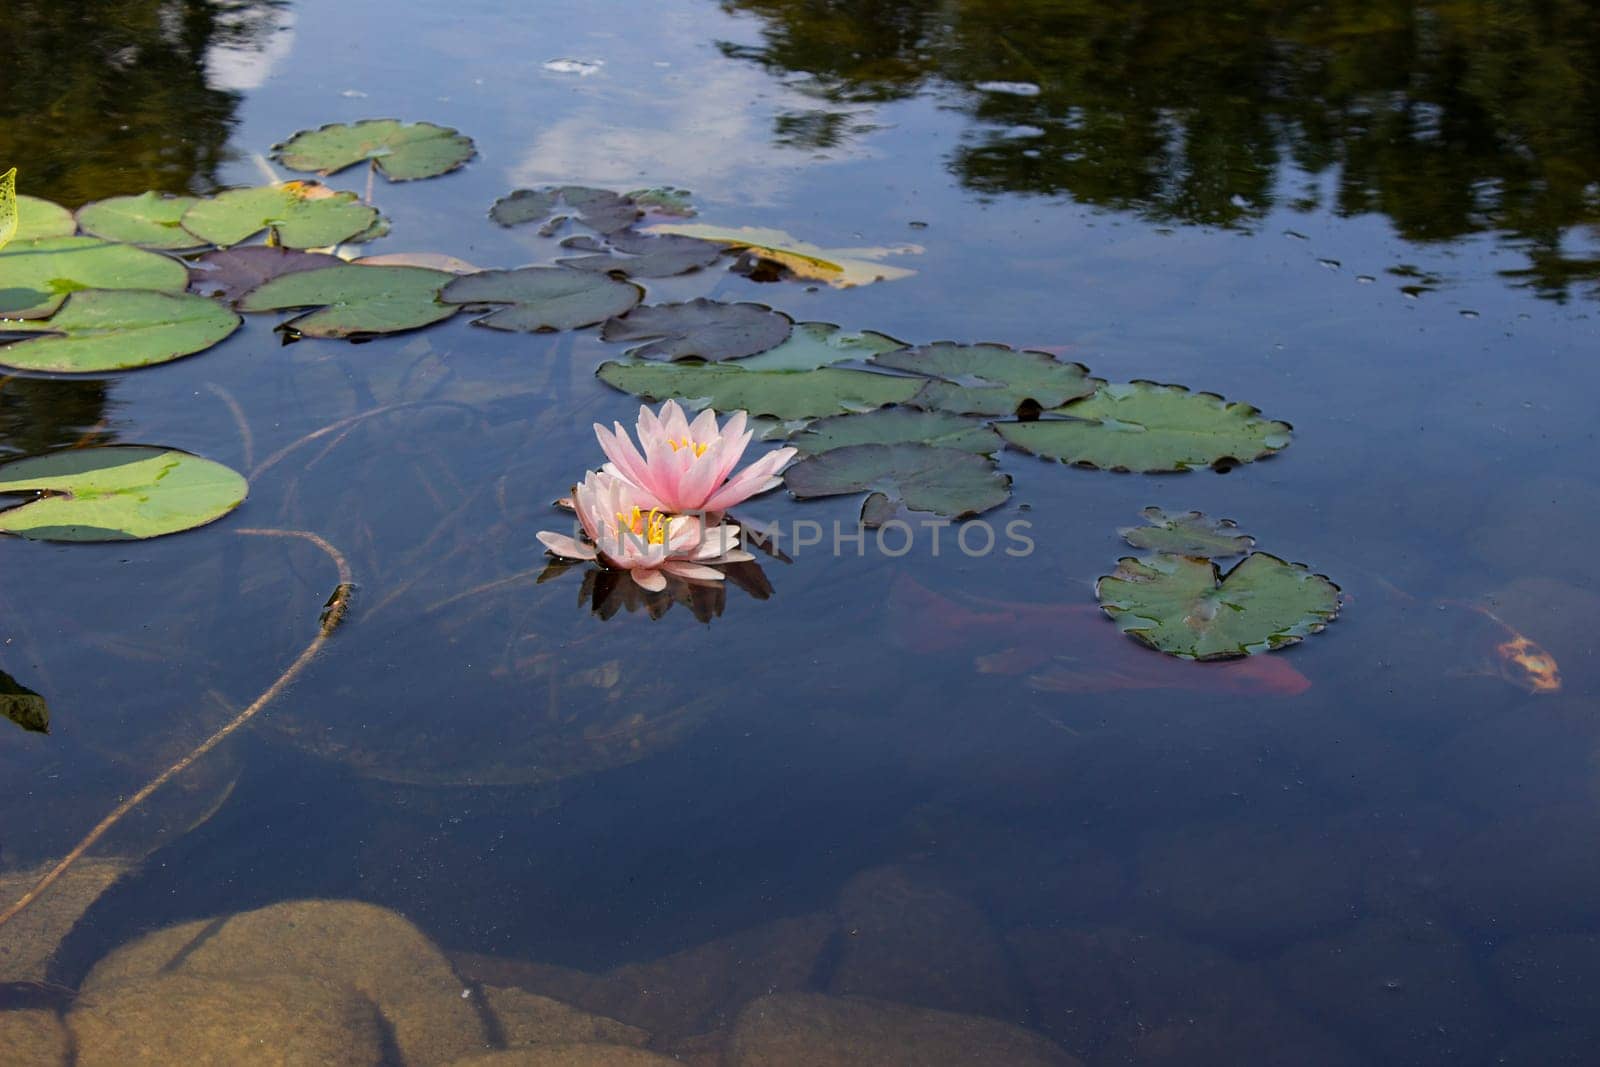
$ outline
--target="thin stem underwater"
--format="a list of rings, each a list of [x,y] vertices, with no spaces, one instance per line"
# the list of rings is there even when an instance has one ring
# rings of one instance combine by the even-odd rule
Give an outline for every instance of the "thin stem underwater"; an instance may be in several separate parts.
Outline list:
[[[344,617],[353,585],[350,568],[344,556],[322,537],[310,531],[248,528],[234,531],[242,535],[301,539],[310,542],[327,555],[337,569],[339,581],[334,594],[322,615],[317,633],[281,675],[248,706],[199,745],[113,809],[60,861],[15,902],[0,913],[1,928],[38,899],[75,863],[123,818],[161,788],[246,724],[283,692],[317,655]]]

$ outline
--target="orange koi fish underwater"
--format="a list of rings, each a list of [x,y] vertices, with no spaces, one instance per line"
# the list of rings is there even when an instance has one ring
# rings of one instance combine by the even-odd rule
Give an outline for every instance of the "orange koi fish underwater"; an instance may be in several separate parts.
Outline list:
[[[902,575],[892,585],[886,604],[890,631],[905,648],[922,654],[973,653],[979,672],[1025,676],[1028,686],[1045,692],[1085,693],[1135,689],[1167,689],[1294,697],[1310,688],[1311,681],[1276,654],[1213,662],[1184,661],[1144,647],[1120,633],[1095,604],[1004,603],[963,595],[957,600],[941,595]]]
[[[1536,641],[1520,632],[1484,605],[1461,601],[1442,601],[1439,606],[1475,613],[1476,626],[1467,639],[1468,647],[1476,647],[1482,658],[1481,666],[1463,673],[1498,678],[1532,695],[1542,695],[1560,692],[1563,684],[1559,666],[1554,656]]]

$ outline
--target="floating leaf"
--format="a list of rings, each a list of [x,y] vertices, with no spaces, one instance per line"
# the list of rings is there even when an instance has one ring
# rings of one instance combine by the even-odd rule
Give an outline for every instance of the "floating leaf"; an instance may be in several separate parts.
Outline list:
[[[439,291],[456,277],[448,273],[413,267],[362,266],[348,264],[321,269],[295,272],[272,279],[244,296],[237,306],[247,312],[312,307],[321,309],[293,319],[281,327],[299,335],[322,338],[341,338],[414,329],[451,317],[459,308],[439,302]]]
[[[18,217],[18,228],[12,239],[16,241],[32,241],[41,239],[74,236],[77,232],[77,221],[70,210],[54,202],[24,194],[18,194],[16,198]]]
[[[405,266],[420,267],[460,275],[478,273],[482,268],[456,257],[441,253],[415,252],[399,252],[359,257],[349,261],[358,265],[377,266]]]
[[[676,360],[692,358],[712,362],[736,359],[771,349],[788,339],[794,320],[762,304],[748,303],[730,304],[699,298],[689,302],[640,307],[607,323],[601,332],[603,341],[650,341],[627,351],[634,358]]]
[[[654,278],[671,277],[710,266],[723,255],[723,246],[693,238],[670,235],[653,236],[625,229],[610,235],[607,247],[582,237],[564,243],[565,247],[596,251],[601,254],[557,260],[560,265],[580,270],[622,274],[633,277]]]
[[[1140,512],[1149,525],[1123,528],[1118,532],[1131,546],[1165,553],[1202,558],[1223,558],[1249,553],[1256,541],[1249,535],[1237,532],[1237,523],[1228,519],[1214,520],[1195,510],[1171,516],[1158,507],[1147,507]]]
[[[527,332],[571,329],[597,324],[634,307],[643,296],[642,288],[601,275],[557,267],[532,267],[513,270],[487,271],[455,279],[444,290],[440,299],[453,304],[511,304],[473,322],[477,325],[503,330]]]
[[[215,521],[238,506],[246,497],[249,485],[241,475],[222,465],[185,452],[151,447],[118,445],[77,449],[0,463],[0,493],[38,493],[40,498],[0,512],[0,530],[35,540],[68,541],[109,541],[151,538],[190,529]]]
[[[640,208],[649,213],[666,217],[685,218],[693,217],[698,214],[691,202],[692,193],[685,189],[670,187],[655,187],[647,189],[635,190],[625,195]]]
[[[180,250],[196,248],[208,243],[182,227],[182,218],[189,209],[199,202],[197,198],[152,192],[147,192],[136,196],[115,197],[85,205],[77,212],[77,223],[86,233],[106,239],[153,249]]]
[[[740,365],[747,369],[778,370],[808,370],[850,360],[867,360],[878,354],[905,347],[904,342],[874,331],[846,332],[836,325],[818,322],[796,323],[788,340],[774,348],[742,360]]]
[[[490,219],[503,226],[510,227],[534,221],[547,222],[540,232],[548,234],[565,218],[574,217],[582,224],[602,234],[611,234],[631,226],[641,215],[639,207],[629,198],[608,190],[579,186],[559,186],[535,190],[520,189],[496,201],[490,209]]]
[[[41,695],[16,682],[9,674],[0,671],[0,715],[26,730],[32,732],[49,733],[49,710],[46,702]]]
[[[1212,561],[1172,555],[1121,559],[1115,573],[1101,578],[1095,588],[1102,607],[1123,632],[1154,648],[1179,657],[1204,660],[1239,657],[1283,647],[1322,630],[1339,612],[1339,589],[1327,578],[1268,554],[1257,552],[1245,558],[1224,577]]]
[[[982,421],[942,412],[933,412],[901,407],[888,407],[864,413],[840,415],[817,420],[789,437],[789,441],[803,452],[813,454],[851,445],[917,443],[970,452],[991,454],[999,450],[1003,443],[995,431]]]
[[[1291,428],[1287,423],[1262,418],[1256,408],[1207,393],[1194,393],[1180,386],[1137,382],[1102,385],[1093,396],[1067,405],[1057,413],[1064,417],[995,425],[1006,441],[1028,452],[1064,462],[1121,471],[1150,472],[1179,471],[1255,460],[1280,450],[1289,443]]]
[[[317,182],[293,181],[267,186],[232,189],[194,204],[183,216],[182,226],[210,243],[227,248],[270,228],[277,235],[277,244],[298,249],[335,245],[365,232],[378,220],[378,210],[360,202],[354,193],[333,191]]]
[[[1082,364],[1060,361],[1048,353],[1015,350],[1003,345],[940,343],[888,352],[873,357],[872,364],[939,379],[926,385],[914,402],[920,406],[967,414],[998,416],[1058,407],[1071,400],[1091,395],[1099,383]]]
[[[917,379],[895,377],[856,370],[825,368],[807,371],[751,371],[735,365],[686,363],[666,364],[642,362],[604,362],[596,373],[601,380],[622,391],[653,400],[676,398],[721,410],[746,410],[751,416],[795,420],[864,410],[907,401],[921,385]]]
[[[191,291],[232,302],[271,279],[290,273],[345,265],[344,261],[332,255],[279,247],[261,246],[243,246],[207,252],[190,263],[191,280],[189,287]]]
[[[82,289],[137,289],[182,292],[189,277],[182,263],[161,254],[91,237],[65,237],[13,242],[0,256],[0,318],[39,318],[54,314],[68,294]]]
[[[884,247],[827,249],[801,241],[780,230],[749,227],[732,228],[690,223],[663,223],[648,228],[646,232],[684,235],[720,243],[730,248],[749,251],[780,264],[799,278],[821,281],[838,288],[846,288],[881,281],[896,280],[916,274],[913,270],[884,264],[878,261],[890,255],[919,254],[924,250],[916,245]]]
[[[231,335],[242,321],[226,307],[214,301],[190,294],[141,291],[87,290],[72,294],[61,309],[49,319],[13,323],[5,328],[10,332],[36,332],[43,336],[0,344],[0,365],[24,370],[59,373],[96,373],[137,368],[166,362],[205,350]]]
[[[0,249],[4,248],[16,236],[19,226],[16,187],[16,168],[13,167],[0,177]]]
[[[460,168],[477,154],[472,140],[454,129],[425,122],[406,124],[390,118],[331,125],[300,132],[273,148],[273,157],[290,170],[315,172],[325,176],[370,159],[384,175],[395,182],[435,177]]]
[[[872,491],[888,497],[863,514],[863,521],[871,526],[890,514],[896,501],[909,510],[932,512],[954,519],[970,517],[1004,503],[1010,495],[1010,478],[999,471],[991,459],[971,452],[920,444],[861,444],[844,446],[802,459],[787,469],[783,476],[790,491],[800,499]]]

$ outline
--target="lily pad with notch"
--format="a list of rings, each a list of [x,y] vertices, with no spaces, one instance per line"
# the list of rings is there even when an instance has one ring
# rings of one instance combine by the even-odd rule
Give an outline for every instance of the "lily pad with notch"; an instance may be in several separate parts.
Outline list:
[[[1133,547],[1171,554],[1214,559],[1248,554],[1255,545],[1255,537],[1239,532],[1236,523],[1229,519],[1212,519],[1197,511],[1169,514],[1159,507],[1151,506],[1140,511],[1147,525],[1122,528],[1117,532]]]
[[[1071,403],[1051,414],[1061,416],[1034,421],[997,423],[996,428],[1009,444],[1044,458],[1109,470],[1155,473],[1183,471],[1204,467],[1221,469],[1272,455],[1290,443],[1291,425],[1262,417],[1257,408],[1212,394],[1192,392],[1182,386],[1136,381],[1131,383],[1103,384],[1091,397]]]
[[[510,304],[476,320],[473,324],[500,330],[528,332],[574,329],[601,323],[634,307],[645,295],[640,287],[599,274],[560,267],[531,267],[512,270],[491,270],[456,278],[444,288],[440,299],[451,304]]]
[[[319,338],[343,338],[390,333],[419,328],[452,317],[459,309],[457,305],[440,302],[439,293],[457,276],[428,268],[344,265],[291,273],[270,280],[238,300],[238,308],[247,312],[308,308],[320,309],[295,318],[279,327],[295,335]]]
[[[182,220],[187,211],[200,201],[194,197],[170,195],[152,191],[134,196],[114,197],[84,205],[77,213],[77,224],[88,234],[109,240],[160,250],[188,250],[202,247],[209,243],[183,227]]]
[[[437,177],[462,167],[477,154],[473,140],[455,129],[426,122],[406,123],[392,119],[369,119],[347,124],[329,124],[313,130],[301,131],[272,149],[275,160],[291,170],[329,175],[369,160],[393,182]]]
[[[868,412],[832,416],[816,420],[789,437],[789,443],[808,454],[824,453],[839,448],[862,444],[922,444],[980,454],[993,454],[1003,448],[1003,441],[986,422],[949,413],[892,406]]]
[[[26,194],[16,194],[17,228],[12,237],[12,241],[27,241],[72,236],[77,233],[77,221],[72,211],[54,202]]]
[[[28,371],[74,374],[102,373],[138,368],[166,362],[206,350],[230,336],[241,324],[239,317],[221,303],[191,294],[128,290],[85,290],[70,295],[63,306],[49,319],[22,321],[0,326],[0,334],[26,332],[41,336],[0,344],[0,365]]]
[[[292,181],[273,185],[231,189],[193,204],[182,218],[182,226],[205,241],[223,248],[236,245],[266,230],[275,235],[275,243],[295,249],[332,246],[364,234],[380,220],[378,210],[359,201],[355,193],[336,191],[313,181]]]
[[[342,266],[344,261],[332,255],[281,247],[251,245],[211,251],[190,262],[190,291],[227,301],[233,302],[271,279],[294,272]]]
[[[37,493],[37,499],[0,511],[0,531],[33,540],[91,542],[147,539],[188,530],[214,522],[240,505],[249,491],[245,477],[223,465],[183,451],[134,445],[115,445],[74,449],[0,463],[0,494]]]
[[[884,497],[863,513],[863,523],[874,526],[897,503],[909,510],[935,513],[953,519],[969,518],[1003,504],[1010,497],[1010,478],[998,470],[992,459],[972,452],[923,444],[860,444],[844,446],[804,458],[789,467],[782,476],[791,493],[800,499],[867,492]]]
[[[1182,658],[1205,660],[1235,658],[1285,647],[1321,630],[1339,614],[1340,589],[1324,576],[1269,554],[1253,552],[1224,576],[1213,561],[1164,554],[1143,559],[1123,558],[1114,573],[1098,580],[1095,591],[1102,607],[1123,632],[1154,649]]]
[[[136,289],[181,293],[189,279],[187,271],[181,262],[159,253],[91,237],[62,237],[14,242],[0,253],[0,318],[34,319],[47,317],[57,311],[69,293],[87,289]]]
[[[676,360],[692,359],[714,362],[737,359],[772,349],[789,338],[794,321],[788,316],[765,305],[754,303],[725,303],[699,297],[689,302],[642,306],[606,323],[601,333],[604,341],[646,341],[626,352],[630,357],[642,359]]]
[[[610,234],[604,245],[585,234],[563,241],[563,247],[596,254],[557,260],[558,264],[573,269],[645,278],[662,278],[676,276],[709,267],[725,254],[722,246],[693,238],[669,235],[649,235],[626,229]]]
[[[920,388],[921,380],[832,367],[806,371],[752,370],[729,364],[630,362],[604,362],[596,372],[601,381],[622,391],[651,400],[678,398],[698,407],[711,406],[718,410],[745,410],[754,418],[767,417],[784,420],[798,420],[872,409],[888,404],[904,403]]]
[[[641,217],[640,207],[628,197],[605,189],[570,185],[530,189],[519,189],[496,201],[490,208],[490,218],[501,226],[509,227],[540,221],[542,234],[549,235],[563,221],[570,218],[599,233],[608,235],[626,229]]]
[[[778,370],[807,370],[853,360],[866,361],[879,354],[907,347],[905,343],[887,335],[873,331],[846,331],[834,324],[822,322],[796,323],[788,339],[772,349],[743,359],[739,365],[747,369]]]
[[[963,344],[941,342],[887,352],[872,357],[873,365],[932,377],[913,402],[919,406],[964,414],[995,416],[1034,414],[1092,394],[1100,383],[1082,364],[1060,361],[1048,353],[1014,349],[1000,344]]]
[[[15,681],[8,673],[0,671],[0,716],[9,720],[26,731],[40,733],[49,733],[50,713],[45,699],[39,694]]]

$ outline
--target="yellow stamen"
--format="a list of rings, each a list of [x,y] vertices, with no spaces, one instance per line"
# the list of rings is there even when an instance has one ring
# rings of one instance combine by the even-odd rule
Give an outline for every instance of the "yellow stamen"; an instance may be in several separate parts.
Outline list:
[[[686,448],[692,450],[697,458],[703,455],[708,448],[708,444],[694,442],[687,436],[678,440],[668,439],[668,443],[675,452]]]
[[[615,513],[620,530],[629,531],[637,539],[643,539],[644,543],[651,545],[665,544],[667,540],[668,524],[670,516],[656,508],[647,513],[635,504],[628,513]]]

